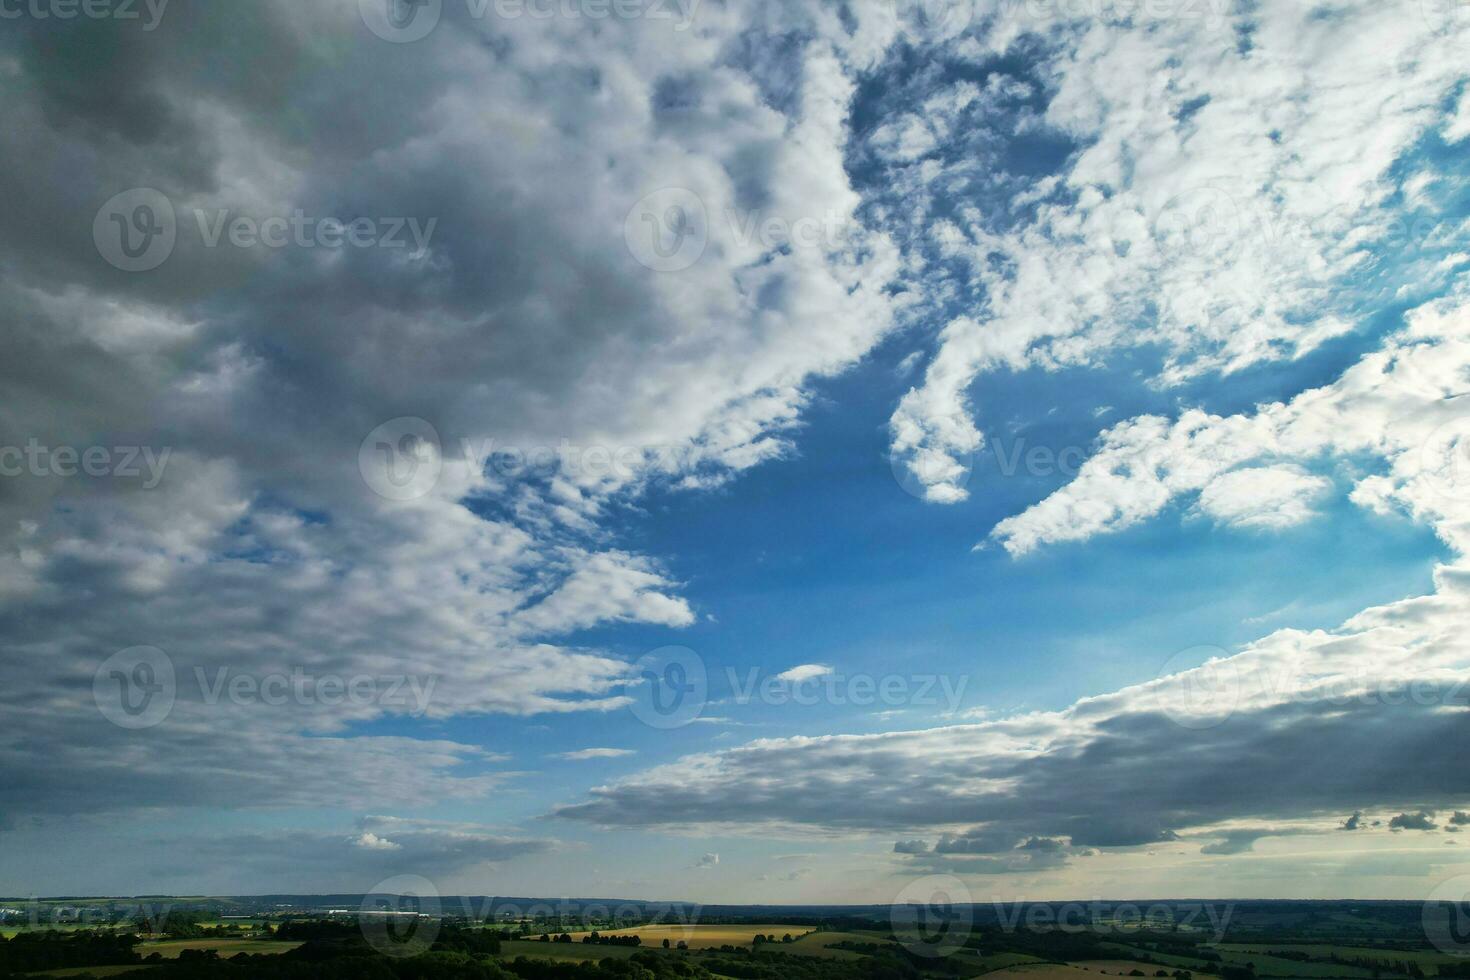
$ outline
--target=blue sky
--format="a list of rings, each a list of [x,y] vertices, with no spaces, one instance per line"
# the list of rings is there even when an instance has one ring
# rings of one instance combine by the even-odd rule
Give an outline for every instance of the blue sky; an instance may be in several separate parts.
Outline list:
[[[6,406],[0,413],[0,652],[10,670],[0,812],[0,893],[355,891],[410,873],[450,892],[748,901],[882,902],[932,875],[953,876],[980,899],[1163,895],[1420,897],[1470,871],[1457,856],[1470,793],[1445,759],[1464,741],[1467,415],[1456,398],[1470,387],[1467,21],[1453,4],[1327,5],[952,3],[694,5],[687,19],[485,16],[446,0],[404,34],[367,1],[220,11],[176,1],[155,24],[23,17],[0,50],[17,92],[0,229]],[[653,726],[643,659],[671,646],[709,682],[697,721]],[[101,52],[128,85],[77,85],[76,64]],[[125,471],[134,448],[168,456],[155,481]],[[323,694],[323,683],[371,682],[364,697]],[[854,685],[887,683],[894,694],[854,704]],[[775,691],[741,702],[730,678]]]

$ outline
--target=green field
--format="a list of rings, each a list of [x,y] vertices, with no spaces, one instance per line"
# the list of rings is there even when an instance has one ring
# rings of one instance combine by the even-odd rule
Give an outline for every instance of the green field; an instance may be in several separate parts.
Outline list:
[[[987,980],[1096,980],[1097,973],[1073,966],[1051,963],[1019,964],[1018,965],[984,974]]]
[[[1227,951],[1254,955],[1276,950],[1300,952],[1321,959],[1334,955],[1344,958],[1363,958],[1385,963],[1402,962],[1412,962],[1424,967],[1460,962],[1459,958],[1428,950],[1400,950],[1369,947],[1322,944],[1280,943],[1263,944],[1222,944],[1217,947],[1223,953]]]
[[[640,951],[641,947],[603,946],[583,943],[544,943],[532,940],[508,940],[501,943],[501,958],[512,959],[523,956],[533,959],[579,962],[595,962],[605,958],[627,958]]]
[[[1217,948],[1225,964],[1241,966],[1252,963],[1259,977],[1293,977],[1297,978],[1336,977],[1356,978],[1373,976],[1370,969],[1320,962],[1304,962],[1226,948]]]
[[[1037,957],[1022,953],[1006,952],[1000,952],[978,957],[974,960],[981,966],[980,972],[990,973],[994,971],[1045,962]]]
[[[1127,960],[1085,960],[1073,962],[1069,965],[1078,966],[1096,972],[1116,975],[1121,974],[1125,975],[1136,969],[1142,971],[1147,977],[1154,977],[1157,971],[1162,969],[1171,972],[1175,969],[1189,969],[1196,980],[1217,980],[1213,974],[1187,967]],[[1157,958],[1156,954],[1149,954]]]
[[[805,934],[791,944],[782,944],[779,948],[782,952],[836,959],[860,959],[862,954],[847,950],[827,948],[832,944],[843,942],[862,944],[883,942],[882,934],[877,933],[869,934],[829,931],[818,931]]]
[[[1116,952],[1150,957],[1158,964],[1174,969],[1185,969],[1194,972],[1210,971],[1212,963],[1196,958],[1161,953],[1151,950],[1118,943],[1109,943],[1100,944],[1106,949]]]
[[[290,941],[240,939],[201,939],[169,940],[141,943],[135,949],[143,957],[155,952],[167,959],[177,958],[183,950],[214,950],[222,957],[229,957],[242,952],[256,954],[279,954],[295,948],[302,943]]]

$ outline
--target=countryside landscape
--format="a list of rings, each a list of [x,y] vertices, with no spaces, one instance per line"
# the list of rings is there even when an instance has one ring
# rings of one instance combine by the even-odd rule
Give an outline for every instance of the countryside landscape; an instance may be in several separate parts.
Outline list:
[[[587,980],[668,978],[752,980],[909,980],[987,977],[991,980],[1091,980],[1104,976],[1174,980],[1414,980],[1470,976],[1470,945],[1464,905],[1394,902],[1192,901],[953,904],[880,907],[758,907],[458,896],[424,900],[396,895],[231,898],[68,899],[6,906],[0,966],[4,976],[261,977],[503,978]]]

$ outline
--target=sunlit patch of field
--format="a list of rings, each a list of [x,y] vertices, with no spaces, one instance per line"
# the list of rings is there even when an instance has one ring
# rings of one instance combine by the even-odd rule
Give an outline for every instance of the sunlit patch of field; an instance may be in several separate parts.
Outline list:
[[[691,949],[717,948],[723,945],[751,947],[756,934],[775,935],[778,940],[787,933],[795,937],[803,936],[811,931],[809,927],[778,924],[751,924],[747,925],[705,924],[686,925],[674,924],[656,924],[613,930],[600,930],[601,935],[638,935],[644,947],[661,947],[663,940],[668,939],[672,947],[682,940]],[[582,939],[588,932],[571,933],[573,944],[580,944]],[[789,948],[791,944],[778,943],[773,948]],[[617,947],[592,947],[596,949],[608,949]]]
[[[295,941],[240,939],[201,939],[168,940],[142,943],[135,947],[136,952],[145,957],[155,952],[167,959],[175,959],[185,950],[214,950],[222,957],[229,957],[241,952],[255,954],[280,954],[296,948],[302,943]]]

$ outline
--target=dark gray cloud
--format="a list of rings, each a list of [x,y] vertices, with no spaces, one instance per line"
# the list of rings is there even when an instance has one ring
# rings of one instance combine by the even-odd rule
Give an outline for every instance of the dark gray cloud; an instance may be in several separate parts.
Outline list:
[[[1426,831],[1436,829],[1433,811],[1421,811],[1414,813],[1401,813],[1391,818],[1388,825],[1391,830],[1419,830]]]
[[[647,19],[600,21],[590,45],[582,21],[451,15],[424,41],[393,45],[367,31],[355,2],[215,5],[174,0],[155,27],[84,18],[9,20],[0,48],[7,78],[0,189],[13,204],[0,217],[0,382],[7,392],[0,447],[133,446],[169,452],[159,482],[25,473],[0,484],[0,661],[13,681],[1,692],[0,811],[11,818],[149,807],[405,804],[478,795],[499,782],[497,761],[473,744],[357,735],[352,726],[413,711],[388,703],[205,703],[193,673],[435,677],[426,716],[615,710],[628,664],[600,650],[563,645],[565,635],[605,622],[685,627],[695,616],[660,560],[617,548],[599,524],[605,508],[652,485],[700,487],[784,453],[811,379],[843,370],[889,329],[890,248],[854,225],[852,239],[803,250],[742,238],[719,216],[738,206],[783,219],[850,214],[857,202],[842,167],[847,66],[840,51],[811,40],[834,23],[823,11],[760,14],[708,7],[698,44],[670,44],[671,24]],[[178,706],[155,727],[129,733],[104,724],[92,699],[92,675],[113,652],[143,643],[164,650],[179,674]],[[678,274],[640,264],[625,221],[643,196],[671,185],[694,191],[713,217],[705,255]],[[128,273],[108,261],[108,222],[104,202],[139,187],[159,192],[173,212],[174,247],[155,269]],[[437,430],[439,479],[407,501],[380,496],[369,432],[400,415],[424,418]],[[294,222],[297,216],[419,229],[420,240],[404,247],[332,247],[313,236],[275,248],[234,243],[219,221]],[[566,445],[603,451],[603,465],[576,453],[537,471],[483,465],[492,454]],[[784,43],[758,57],[749,33],[758,26]],[[679,91],[679,105],[649,110],[665,91]],[[181,771],[182,756],[213,760]]]
[[[1470,746],[1459,691],[1463,652],[1454,625],[1463,601],[1457,587],[1435,597],[1364,614],[1363,624],[1411,616],[1414,629],[1438,655],[1396,663],[1391,684],[1372,674],[1391,638],[1376,628],[1314,638],[1288,632],[1264,640],[1231,662],[1240,685],[1214,692],[1178,675],[1083,702],[1066,711],[969,725],[881,735],[768,740],[654,769],[623,782],[593,790],[586,801],[558,808],[559,817],[611,826],[799,826],[879,832],[927,826],[943,833],[929,858],[989,857],[999,867],[1019,842],[1066,839],[1074,849],[1132,847],[1180,840],[1181,830],[1215,838],[1202,849],[1209,854],[1242,854],[1260,837],[1299,831],[1272,828],[1277,821],[1313,819],[1330,828],[1332,816],[1365,799],[1385,807],[1416,800],[1441,806],[1470,797],[1470,782],[1443,761]],[[1368,696],[1327,698],[1317,693],[1331,677],[1347,670]],[[1429,817],[1401,814],[1392,827],[1417,826]],[[1252,820],[1270,823],[1208,831],[1214,825]],[[1418,676],[1421,698],[1398,697]],[[1230,710],[1222,715],[1210,695],[1229,698]]]

